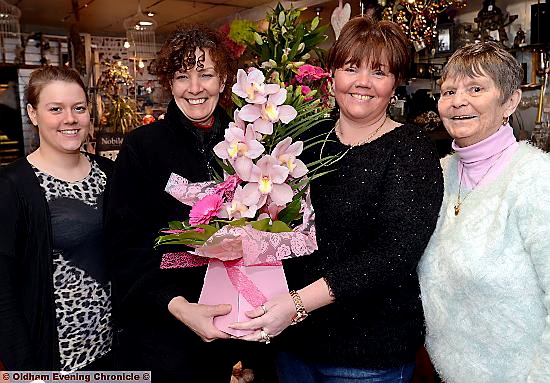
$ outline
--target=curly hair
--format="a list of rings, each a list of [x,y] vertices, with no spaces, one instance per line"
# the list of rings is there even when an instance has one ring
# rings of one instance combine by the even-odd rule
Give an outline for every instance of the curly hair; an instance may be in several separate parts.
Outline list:
[[[225,88],[221,96],[222,99],[230,99],[231,93],[231,86],[234,81],[236,70],[236,63],[225,45],[223,37],[219,32],[201,24],[183,24],[178,26],[174,32],[170,35],[163,45],[151,67],[152,71],[158,78],[162,86],[169,90],[175,73],[181,70],[189,70],[195,67],[200,68],[204,66],[205,54],[207,48],[211,58],[214,63],[214,69],[219,75],[222,82],[225,78]],[[197,49],[199,48],[200,56],[196,56]]]

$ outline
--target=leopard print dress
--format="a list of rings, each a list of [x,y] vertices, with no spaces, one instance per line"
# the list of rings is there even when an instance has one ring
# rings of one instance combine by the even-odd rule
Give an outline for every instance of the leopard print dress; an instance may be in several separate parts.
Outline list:
[[[60,180],[35,168],[33,168],[45,193],[51,217],[54,250],[53,255],[54,272],[53,277],[55,304],[61,366],[61,371],[73,371],[81,369],[107,353],[111,349],[112,339],[110,284],[107,277],[106,266],[101,240],[102,220],[102,201],[107,177],[95,161],[89,159],[91,166],[90,172],[83,180],[72,182]]]

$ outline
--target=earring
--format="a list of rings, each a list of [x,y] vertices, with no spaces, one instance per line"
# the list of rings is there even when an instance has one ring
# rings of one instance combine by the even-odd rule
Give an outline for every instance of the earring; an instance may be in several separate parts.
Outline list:
[[[502,119],[502,125],[507,125],[509,122],[509,116],[504,116]]]
[[[389,102],[389,105],[392,106],[394,106],[397,102],[398,99],[396,95],[394,95],[390,98]]]

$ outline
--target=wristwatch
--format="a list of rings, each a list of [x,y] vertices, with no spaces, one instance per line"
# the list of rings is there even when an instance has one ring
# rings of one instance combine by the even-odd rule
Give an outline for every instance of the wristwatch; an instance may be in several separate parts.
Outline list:
[[[295,291],[293,290],[289,292],[292,298],[295,305],[296,311],[296,315],[292,320],[291,324],[295,324],[300,322],[302,321],[309,315],[305,308],[303,304],[300,295]]]

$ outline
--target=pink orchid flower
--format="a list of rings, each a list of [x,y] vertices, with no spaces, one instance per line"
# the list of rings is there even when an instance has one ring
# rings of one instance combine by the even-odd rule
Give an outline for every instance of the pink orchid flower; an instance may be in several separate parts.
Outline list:
[[[229,123],[228,127],[231,128],[238,128],[244,131],[246,127],[246,125],[245,121],[240,118],[238,109],[237,108],[234,112],[234,116],[233,121]]]
[[[214,147],[214,151],[217,156],[222,159],[234,160],[244,156],[253,159],[257,158],[264,152],[265,148],[260,142],[256,140],[256,136],[254,130],[248,127],[244,130],[237,128],[227,128],[224,135],[225,140],[220,142]]]
[[[285,183],[289,173],[288,168],[278,164],[278,160],[274,157],[270,155],[264,155],[253,167],[250,178],[250,182],[244,186],[243,190],[246,195],[242,202],[249,206],[255,205],[260,207],[264,205],[268,196],[271,197],[272,201],[278,205],[285,205],[291,201],[293,197],[293,192],[291,187]]]
[[[214,151],[217,156],[222,159],[227,160],[231,163],[237,174],[243,181],[248,181],[250,173],[252,169],[252,159],[258,158],[264,152],[265,148],[260,142],[256,140],[256,133],[250,125],[245,131],[238,128],[228,128],[225,132],[225,140],[219,143],[214,147]]]
[[[191,209],[189,216],[189,224],[191,225],[208,224],[212,218],[218,215],[223,206],[223,200],[221,196],[217,194],[212,194],[204,197],[195,203]]]
[[[241,110],[239,114],[242,119],[246,121],[253,122],[254,130],[263,134],[273,134],[273,124],[280,121],[286,124],[296,118],[297,112],[295,108],[289,105],[281,105],[286,101],[287,91],[283,88],[279,88],[279,91],[268,96],[267,102],[261,105],[257,104],[249,104],[244,106]]]
[[[259,69],[254,68],[247,74],[243,69],[239,69],[237,75],[237,82],[232,87],[233,93],[240,97],[245,99],[246,102],[254,104],[262,104],[266,102],[266,97],[270,94],[277,92],[280,87],[276,84],[264,84],[265,76]]]
[[[234,112],[234,121],[229,123],[228,127],[231,128],[238,128],[244,131],[247,127],[251,127],[252,129],[253,125],[251,124],[247,124],[239,115],[240,110],[236,109]],[[260,133],[255,132],[255,139],[259,141],[261,140],[262,136]]]
[[[303,152],[303,141],[297,141],[292,143],[292,137],[287,137],[276,145],[271,155],[278,160],[279,164],[288,168],[289,172],[289,175],[295,178],[299,178],[307,174],[308,169],[302,161],[296,158],[298,156]]]
[[[227,214],[227,218],[231,219],[250,218],[254,218],[258,209],[257,205],[253,204],[249,206],[243,202],[246,198],[245,192],[241,186],[238,186],[235,190],[232,200],[224,205],[225,213]]]

